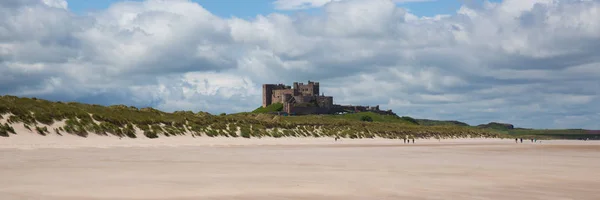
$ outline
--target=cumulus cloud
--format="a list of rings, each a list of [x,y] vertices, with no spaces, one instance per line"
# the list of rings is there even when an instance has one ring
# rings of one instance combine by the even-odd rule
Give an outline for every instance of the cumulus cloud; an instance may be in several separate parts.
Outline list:
[[[492,121],[506,122],[525,127],[566,128],[580,127],[600,129],[600,98],[598,92],[600,88],[600,20],[600,1],[568,0],[506,0],[500,3],[465,4],[454,14],[418,18],[403,8],[399,1],[383,0],[278,0],[274,5],[280,9],[298,9],[304,7],[318,7],[324,11],[313,15],[289,15],[279,14],[259,15],[254,19],[220,18],[196,3],[186,0],[154,0],[114,3],[107,9],[83,15],[73,14],[64,0],[0,0],[0,93],[39,97],[65,101],[78,101],[101,104],[125,104],[139,106],[151,106],[168,111],[181,110],[208,111],[214,113],[248,111],[261,105],[261,84],[312,80],[321,82],[323,93],[334,96],[335,103],[348,104],[380,105],[384,109],[392,109],[399,114],[422,118],[460,120],[473,124],[486,123]]]

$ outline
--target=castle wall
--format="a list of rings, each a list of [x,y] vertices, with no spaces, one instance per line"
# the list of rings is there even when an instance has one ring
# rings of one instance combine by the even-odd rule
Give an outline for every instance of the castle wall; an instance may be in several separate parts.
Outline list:
[[[330,113],[330,109],[326,108],[316,107],[291,107],[291,112],[288,112],[295,115],[302,115],[319,114],[328,114]]]
[[[316,98],[317,104],[321,107],[329,108],[333,107],[333,97],[331,96],[317,96]]]
[[[296,101],[296,103],[306,103],[311,102],[312,99],[313,101],[314,97],[312,96],[294,96],[294,98]]]
[[[287,95],[293,95],[294,93],[293,89],[280,89],[276,90],[273,90],[272,95],[272,103],[283,103],[284,96]]]

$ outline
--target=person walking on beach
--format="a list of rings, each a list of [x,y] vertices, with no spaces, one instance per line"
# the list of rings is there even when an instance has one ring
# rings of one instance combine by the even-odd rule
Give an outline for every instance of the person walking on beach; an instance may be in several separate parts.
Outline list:
[[[520,138],[520,143],[523,143],[523,138]]]
[[[407,140],[405,137],[404,140],[403,138],[405,145],[407,141]]]
[[[515,143],[518,143],[518,138],[515,138]]]
[[[412,140],[413,145],[415,142],[414,137]]]

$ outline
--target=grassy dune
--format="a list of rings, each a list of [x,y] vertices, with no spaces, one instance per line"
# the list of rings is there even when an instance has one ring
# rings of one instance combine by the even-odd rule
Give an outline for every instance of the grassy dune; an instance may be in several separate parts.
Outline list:
[[[505,135],[492,130],[486,130],[470,127],[448,126],[423,126],[416,124],[414,120],[408,117],[386,116],[373,113],[358,113],[343,115],[280,116],[261,113],[244,113],[216,116],[205,112],[179,111],[171,113],[164,112],[151,108],[138,108],[122,105],[106,106],[85,104],[72,102],[53,102],[45,100],[32,98],[22,98],[11,96],[0,96],[0,113],[6,117],[0,125],[0,135],[7,137],[14,133],[14,126],[23,126],[41,135],[54,134],[72,134],[86,137],[90,134],[105,135],[111,135],[134,138],[139,137],[158,138],[185,135],[216,137],[332,137],[338,136],[346,138],[371,138],[375,137],[390,138],[440,138],[463,137],[504,137]],[[373,118],[372,122],[360,121],[365,114]],[[59,127],[49,130],[50,126],[56,123],[60,123]]]

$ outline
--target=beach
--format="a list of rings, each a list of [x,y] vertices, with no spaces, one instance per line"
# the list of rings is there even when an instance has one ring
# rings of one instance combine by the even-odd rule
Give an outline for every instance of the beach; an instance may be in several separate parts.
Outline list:
[[[182,136],[153,139],[141,138],[135,139],[97,136],[91,135],[88,139],[71,136],[20,134],[0,139],[0,178],[0,199],[100,200],[167,199],[189,200],[196,199],[418,199],[597,199],[600,186],[600,141],[543,141],[536,143],[527,140],[517,144],[512,139],[416,139],[415,143],[404,144],[402,140],[377,139],[343,139],[336,141],[332,138],[217,138]]]

